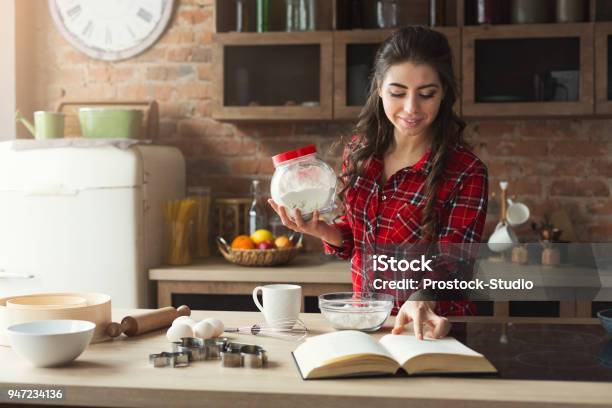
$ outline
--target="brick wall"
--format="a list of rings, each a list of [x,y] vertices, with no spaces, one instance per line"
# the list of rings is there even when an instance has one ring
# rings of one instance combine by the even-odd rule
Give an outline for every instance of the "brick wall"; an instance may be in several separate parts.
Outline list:
[[[155,46],[139,56],[122,62],[108,63],[91,60],[69,46],[54,28],[44,0],[31,0],[36,2],[36,12],[32,20],[35,27],[34,43],[31,47],[31,63],[35,64],[34,77],[29,81],[34,95],[34,109],[51,109],[61,99],[155,99],[160,103],[161,126],[160,143],[178,147],[187,156],[188,185],[212,185],[216,195],[247,195],[250,181],[255,177],[269,180],[273,169],[269,156],[308,143],[316,143],[324,159],[337,164],[338,151],[331,148],[339,136],[350,133],[351,123],[326,122],[302,124],[281,123],[235,125],[211,120],[211,48],[214,25],[213,0],[181,0],[169,29]],[[611,143],[608,139],[612,121],[599,119],[523,120],[479,121],[470,123],[466,134],[478,154],[488,164],[491,180],[491,190],[497,190],[500,177],[510,180],[510,194],[515,194],[531,208],[534,220],[557,208],[564,208],[570,213],[580,241],[609,241],[612,234],[612,208],[610,197],[612,170]],[[499,207],[496,201],[491,201],[486,231],[491,231],[498,217]],[[523,228],[523,237],[528,237],[528,228]]]

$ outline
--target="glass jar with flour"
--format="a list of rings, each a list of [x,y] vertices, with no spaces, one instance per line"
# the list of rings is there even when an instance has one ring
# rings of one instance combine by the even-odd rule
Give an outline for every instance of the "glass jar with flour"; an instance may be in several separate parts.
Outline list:
[[[313,144],[301,148],[276,155],[272,158],[275,168],[271,183],[271,197],[278,204],[287,207],[290,215],[294,216],[295,209],[299,209],[303,217],[306,221],[311,218],[313,212],[317,209],[321,215],[333,210],[337,177],[331,167],[316,157],[316,148]]]

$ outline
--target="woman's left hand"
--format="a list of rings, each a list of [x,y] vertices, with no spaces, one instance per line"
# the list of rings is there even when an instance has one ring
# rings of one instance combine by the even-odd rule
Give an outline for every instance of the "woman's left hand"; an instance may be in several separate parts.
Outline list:
[[[435,339],[444,337],[450,332],[451,324],[447,318],[438,315],[434,312],[435,302],[427,301],[406,301],[400,309],[396,317],[395,325],[392,331],[393,334],[398,334],[402,332],[406,324],[413,322],[415,336],[421,341],[424,336]]]

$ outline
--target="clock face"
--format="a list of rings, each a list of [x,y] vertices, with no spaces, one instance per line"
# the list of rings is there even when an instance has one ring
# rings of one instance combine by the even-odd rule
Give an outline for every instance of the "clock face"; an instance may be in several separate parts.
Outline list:
[[[141,52],[149,47],[160,37],[168,23],[172,14],[173,0],[49,0],[49,6],[55,23],[64,37],[75,47],[91,57],[106,60],[116,60],[128,58]]]

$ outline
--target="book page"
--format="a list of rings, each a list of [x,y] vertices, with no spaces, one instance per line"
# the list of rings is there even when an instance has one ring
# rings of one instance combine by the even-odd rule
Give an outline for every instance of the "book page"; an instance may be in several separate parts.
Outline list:
[[[383,356],[393,359],[393,356],[372,337],[364,332],[349,330],[344,330],[325,334],[309,338],[302,344],[298,346],[294,352],[294,355],[302,371],[303,376],[306,377],[315,368],[322,366],[334,360],[354,355],[370,354]]]
[[[427,339],[419,340],[412,334],[405,333],[397,335],[390,334],[385,336],[380,340],[380,344],[386,348],[397,362],[403,366],[407,361],[416,356],[426,354],[448,354],[479,357],[483,357],[481,354],[469,348],[454,338],[450,337],[439,339]]]

